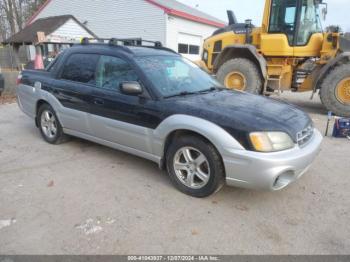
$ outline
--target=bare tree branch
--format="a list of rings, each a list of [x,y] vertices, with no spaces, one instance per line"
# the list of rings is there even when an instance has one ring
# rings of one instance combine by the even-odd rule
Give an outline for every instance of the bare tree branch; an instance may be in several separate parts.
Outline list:
[[[26,22],[34,13],[46,0],[0,0],[0,42],[24,28]]]

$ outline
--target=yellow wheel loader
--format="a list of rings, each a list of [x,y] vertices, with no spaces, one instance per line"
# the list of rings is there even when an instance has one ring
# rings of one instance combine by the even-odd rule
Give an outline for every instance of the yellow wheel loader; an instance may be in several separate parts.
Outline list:
[[[205,70],[215,75],[219,81],[228,88],[259,94],[269,95],[289,90],[297,92],[313,91],[313,95],[318,92],[325,107],[330,111],[339,116],[350,117],[350,41],[342,36],[339,32],[323,32],[321,24],[321,18],[325,18],[327,11],[327,4],[320,0],[266,0],[262,26],[258,28],[252,25],[251,20],[247,20],[243,23],[238,23],[232,11],[228,11],[229,23],[227,27],[217,30],[212,37],[206,39],[200,64]]]

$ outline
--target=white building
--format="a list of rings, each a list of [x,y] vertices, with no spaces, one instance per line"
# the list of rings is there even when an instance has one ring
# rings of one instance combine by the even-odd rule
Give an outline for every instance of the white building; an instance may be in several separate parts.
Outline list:
[[[34,60],[38,50],[34,47],[40,47],[41,53],[45,59],[49,59],[57,55],[57,53],[64,49],[69,47],[73,44],[78,42],[83,38],[94,38],[98,37],[72,15],[63,15],[61,16],[57,16],[37,19],[20,31],[4,41],[6,44],[10,44],[14,48],[11,52],[11,49],[7,48],[6,52],[0,52],[0,65],[7,67],[11,66],[12,67],[22,68],[22,66],[27,64]],[[14,54],[11,53],[15,50]]]
[[[39,9],[29,21],[28,24],[32,23],[38,19],[52,16],[71,15],[75,17],[84,25],[101,38],[129,38],[140,37],[144,39],[162,42],[164,45],[183,54],[187,57],[194,60],[199,59],[203,40],[208,37],[217,29],[224,26],[224,22],[216,18],[173,0],[65,0],[47,0],[43,6]]]

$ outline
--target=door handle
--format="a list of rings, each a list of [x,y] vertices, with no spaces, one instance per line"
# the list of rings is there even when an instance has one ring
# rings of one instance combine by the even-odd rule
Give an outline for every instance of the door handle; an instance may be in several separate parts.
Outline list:
[[[95,105],[101,105],[99,106],[104,105],[104,100],[102,99],[94,99],[93,102]]]

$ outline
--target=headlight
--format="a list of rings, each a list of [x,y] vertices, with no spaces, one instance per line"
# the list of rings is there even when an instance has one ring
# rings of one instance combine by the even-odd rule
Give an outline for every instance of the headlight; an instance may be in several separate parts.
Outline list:
[[[273,152],[285,150],[294,147],[294,144],[292,140],[289,135],[283,132],[252,132],[254,133],[250,133],[250,139],[256,151],[263,152]]]

